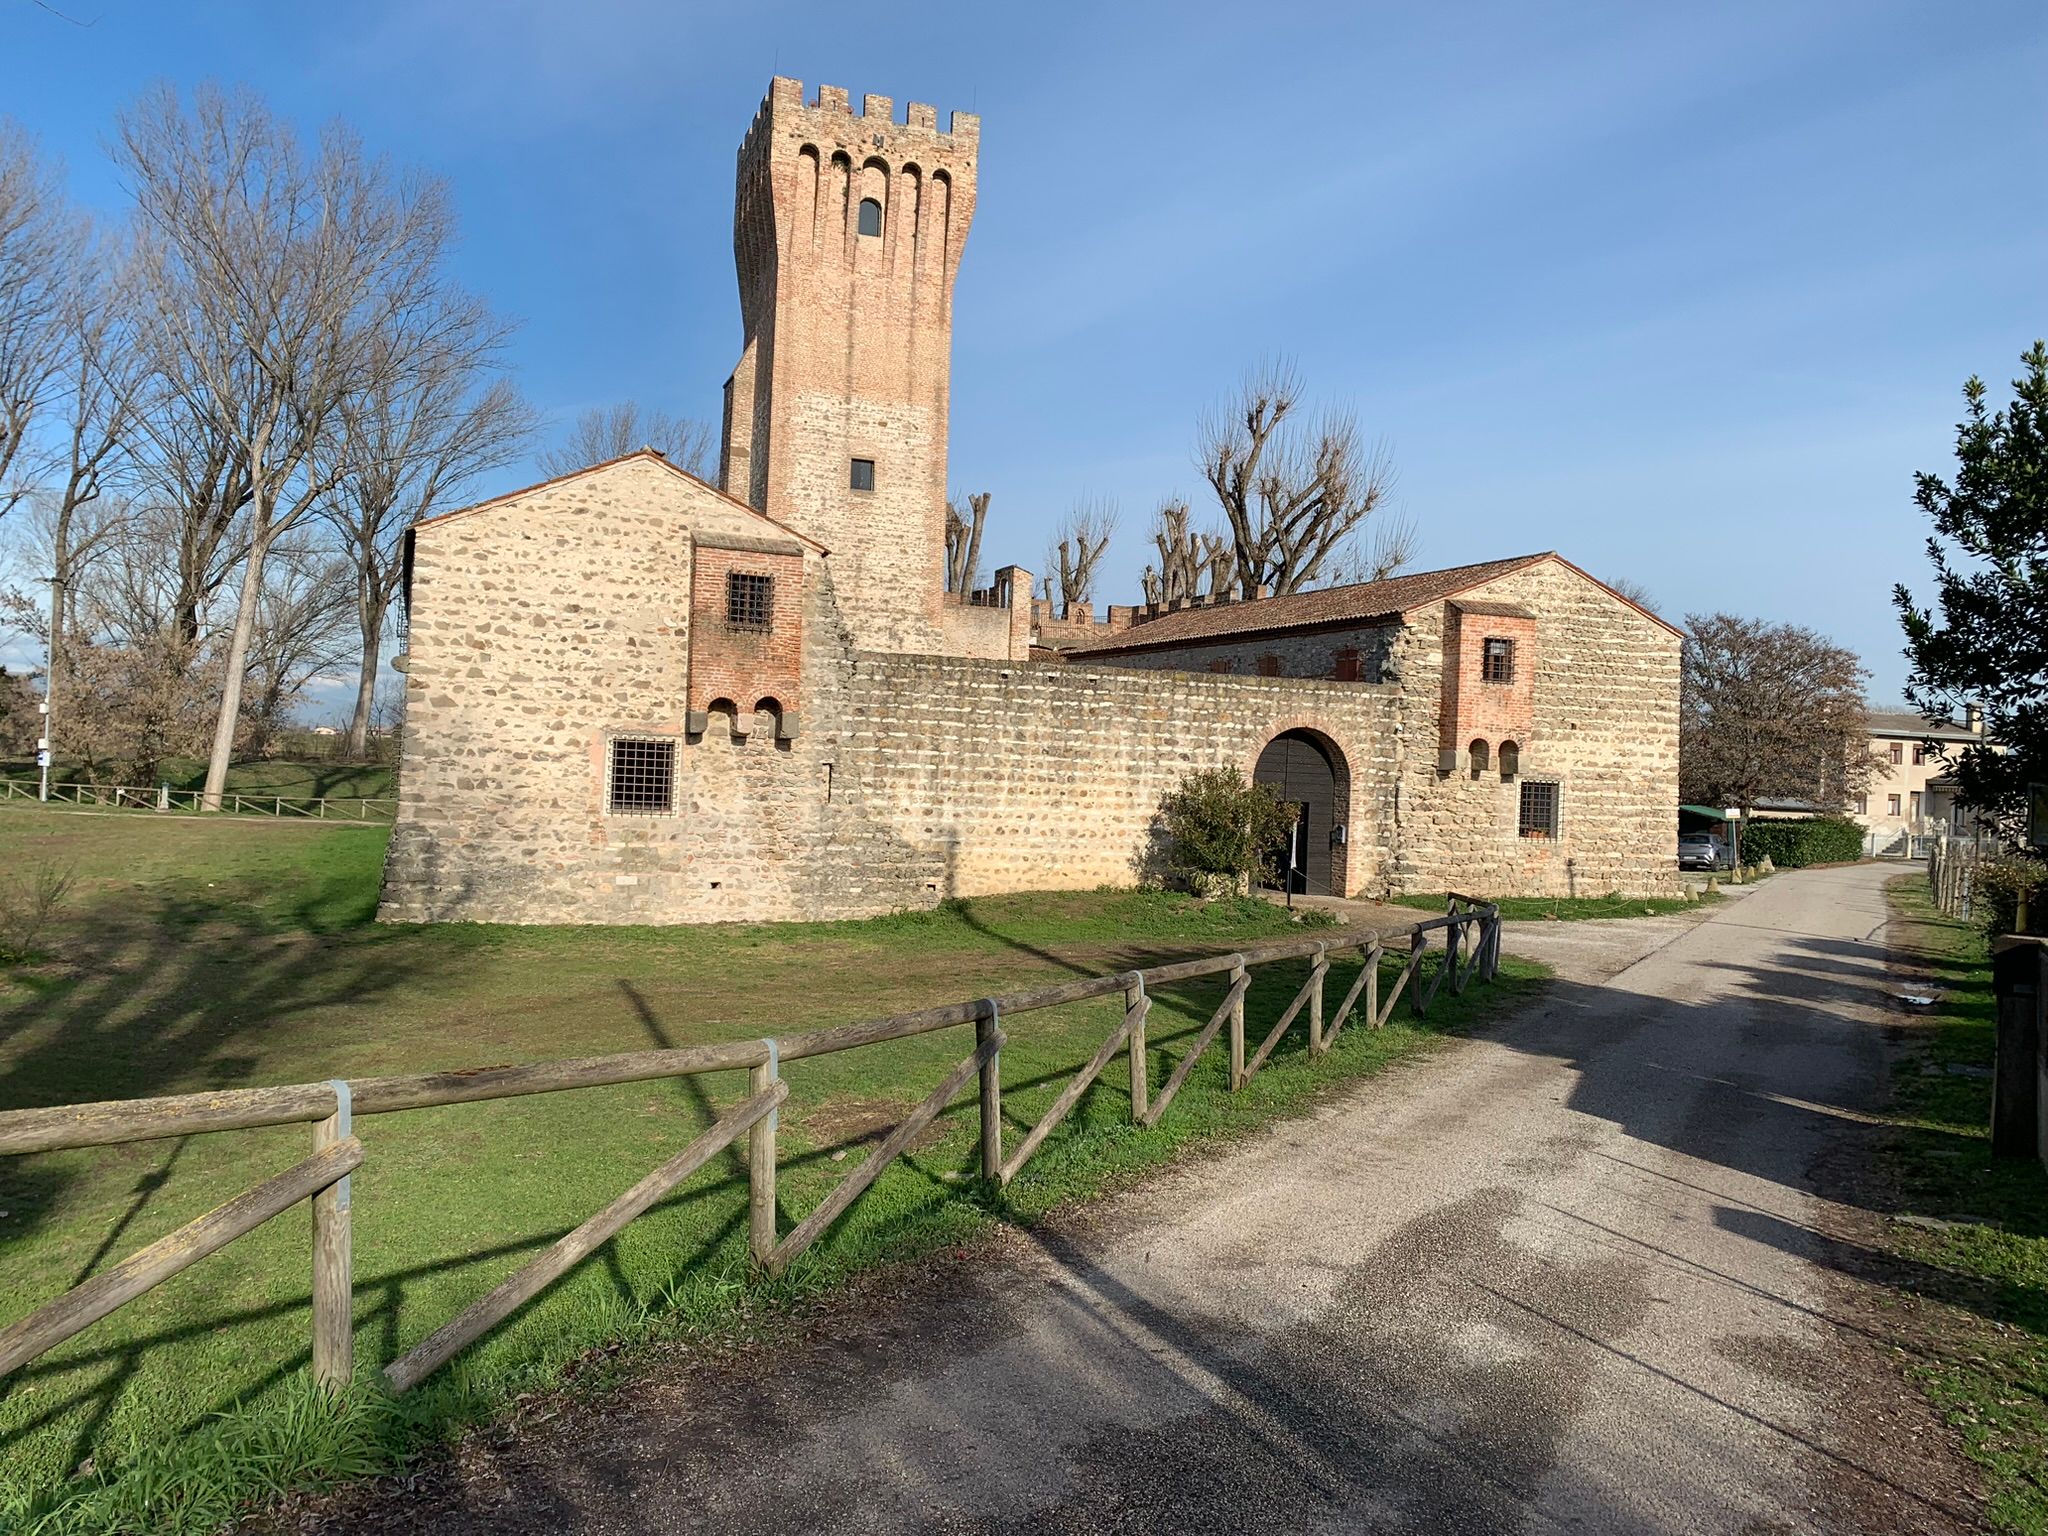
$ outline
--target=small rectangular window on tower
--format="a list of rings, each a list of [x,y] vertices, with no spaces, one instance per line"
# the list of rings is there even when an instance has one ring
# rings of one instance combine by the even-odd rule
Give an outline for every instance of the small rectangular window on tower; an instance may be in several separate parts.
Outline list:
[[[1524,780],[1520,787],[1519,828],[1522,838],[1541,839],[1556,839],[1559,829],[1559,786],[1554,782]]]
[[[875,461],[871,459],[855,458],[851,460],[850,487],[854,492],[872,492],[875,488]]]
[[[615,738],[610,744],[606,792],[606,809],[609,814],[668,815],[674,812],[675,740],[668,738]]]
[[[1513,681],[1514,661],[1514,643],[1512,639],[1501,637],[1487,637],[1483,643],[1482,676],[1484,681],[1494,683],[1509,683]]]
[[[727,575],[726,626],[729,631],[764,633],[771,629],[773,578],[764,574],[732,572]]]

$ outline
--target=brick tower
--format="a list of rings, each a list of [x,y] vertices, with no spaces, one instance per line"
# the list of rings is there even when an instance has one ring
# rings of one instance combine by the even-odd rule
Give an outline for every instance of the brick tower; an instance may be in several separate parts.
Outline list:
[[[979,121],[957,112],[942,133],[932,106],[910,103],[906,123],[895,122],[891,98],[869,95],[856,116],[843,89],[824,86],[808,106],[799,81],[777,77],[739,149],[734,236],[745,341],[741,358],[726,386],[720,476],[725,491],[826,544],[843,615],[858,648],[936,653],[940,648],[952,289],[974,207]]]

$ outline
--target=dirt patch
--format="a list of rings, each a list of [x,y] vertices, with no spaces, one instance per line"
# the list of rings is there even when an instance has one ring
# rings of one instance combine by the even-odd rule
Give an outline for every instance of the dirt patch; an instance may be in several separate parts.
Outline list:
[[[900,1101],[870,1098],[837,1098],[801,1116],[801,1130],[820,1151],[835,1151],[880,1144],[916,1107]],[[947,1128],[936,1120],[909,1143],[909,1150],[922,1150],[945,1139]]]

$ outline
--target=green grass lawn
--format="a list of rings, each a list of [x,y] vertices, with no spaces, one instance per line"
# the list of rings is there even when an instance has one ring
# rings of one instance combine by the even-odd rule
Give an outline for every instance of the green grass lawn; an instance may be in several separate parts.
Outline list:
[[[1154,892],[1034,893],[861,922],[681,928],[376,927],[372,919],[385,833],[377,828],[88,814],[0,808],[0,871],[72,868],[77,881],[45,960],[0,971],[0,1108],[553,1058],[796,1031],[1302,932],[1281,909],[1256,901],[1208,904]],[[56,1529],[210,1529],[237,1499],[310,1477],[358,1475],[550,1383],[594,1347],[677,1332],[773,1328],[780,1306],[879,1261],[914,1256],[1128,1179],[1199,1140],[1243,1132],[1492,1013],[1539,986],[1539,968],[1504,960],[1498,984],[1440,996],[1427,1021],[1346,1030],[1327,1062],[1309,1065],[1299,1026],[1245,1092],[1225,1092],[1223,1051],[1213,1048],[1156,1131],[1131,1127],[1123,1067],[1113,1064],[1006,1193],[976,1181],[973,1089],[778,1283],[753,1278],[745,1262],[745,1175],[735,1154],[720,1159],[395,1408],[366,1390],[337,1405],[308,1392],[308,1215],[294,1209],[0,1385],[0,1521]],[[742,1072],[363,1118],[367,1162],[354,1178],[356,1341],[365,1367],[388,1361],[671,1155],[746,1089]],[[307,1153],[309,1129],[292,1127],[5,1160],[0,1166],[0,1325]],[[790,1064],[780,1143],[783,1226],[803,1216],[972,1045],[970,1028]],[[1112,999],[1006,1020],[1005,1114],[1013,1145],[1119,1019]],[[1161,991],[1149,1027],[1155,1089],[1223,994],[1221,977]],[[1307,974],[1301,963],[1261,968],[1246,1004],[1254,1046]],[[1332,964],[1331,1005],[1356,973],[1356,960]]]
[[[395,795],[394,769],[390,764],[267,760],[231,764],[226,784],[228,791],[252,795],[281,796],[290,802],[323,798],[389,798]],[[204,787],[206,763],[198,759],[174,759],[166,763],[157,779],[175,790],[198,790]],[[40,774],[32,759],[0,761],[0,778],[33,784]],[[52,767],[52,783],[91,782],[77,764],[61,761]]]
[[[1594,897],[1509,897],[1496,899],[1502,918],[1509,920],[1567,920],[1655,916],[1698,908],[1701,901],[1718,899],[1718,893],[1707,893],[1696,899],[1624,897],[1617,895]],[[1447,893],[1419,893],[1390,897],[1391,904],[1428,910],[1440,916],[1446,909]]]
[[[1894,911],[1910,921],[1903,933],[1942,996],[1894,1084],[1898,1174],[1909,1211],[1953,1224],[1933,1229],[1897,1222],[1891,1228],[1897,1255],[1923,1272],[1914,1288],[1956,1303],[1987,1321],[1924,1353],[1915,1373],[1988,1473],[1993,1525],[2001,1531],[2048,1534],[2048,1176],[2037,1161],[1992,1159],[1988,1131],[1996,1027],[1987,944],[1979,931],[1941,915],[1930,900],[1924,875],[1901,876],[1887,887]]]

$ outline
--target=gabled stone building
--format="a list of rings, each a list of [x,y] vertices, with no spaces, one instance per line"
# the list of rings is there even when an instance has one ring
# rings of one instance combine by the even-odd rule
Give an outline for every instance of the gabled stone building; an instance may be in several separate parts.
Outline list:
[[[986,590],[956,598],[942,589],[951,295],[974,206],[979,123],[869,96],[856,114],[844,92],[777,79],[741,146],[734,230],[745,340],[727,391],[718,488],[645,451],[416,525],[408,542],[407,731],[382,914],[398,920],[677,922],[858,916],[984,892],[1134,882],[1161,868],[1160,801],[1189,770],[1227,765],[1271,783],[1300,811],[1281,877],[1298,889],[1347,895],[1450,887],[1496,894],[1675,891],[1678,634],[1551,552],[1272,599],[1114,612],[1114,623],[1062,627],[1058,651],[1035,647],[1031,573],[1004,566]]]

